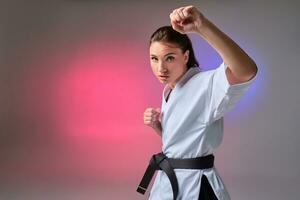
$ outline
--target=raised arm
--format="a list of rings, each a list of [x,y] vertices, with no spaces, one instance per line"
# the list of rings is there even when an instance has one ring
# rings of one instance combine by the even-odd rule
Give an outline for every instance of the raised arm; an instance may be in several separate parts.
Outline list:
[[[251,79],[257,72],[257,67],[254,61],[229,37],[218,28],[201,13],[198,9],[193,6],[188,6],[186,7],[182,7],[174,10],[170,15],[171,22],[173,29],[183,34],[190,33],[195,33],[199,35],[209,43],[220,55],[224,62],[228,67],[226,72],[227,78],[230,84],[234,84],[241,83],[245,82]]]

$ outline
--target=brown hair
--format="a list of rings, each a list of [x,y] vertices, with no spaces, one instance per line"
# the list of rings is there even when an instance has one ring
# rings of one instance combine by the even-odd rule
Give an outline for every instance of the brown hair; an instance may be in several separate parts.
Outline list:
[[[188,49],[189,51],[189,58],[187,64],[188,69],[194,67],[199,67],[198,61],[196,60],[193,49],[191,41],[187,35],[186,34],[182,34],[176,31],[171,27],[173,26],[164,26],[159,28],[151,35],[150,40],[150,45],[154,42],[164,42],[174,44],[179,47],[182,51],[182,53],[185,53]]]

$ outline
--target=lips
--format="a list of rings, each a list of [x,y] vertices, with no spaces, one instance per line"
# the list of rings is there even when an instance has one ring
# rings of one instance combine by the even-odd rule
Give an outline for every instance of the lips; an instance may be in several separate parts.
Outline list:
[[[168,78],[170,76],[164,75],[159,75],[159,77],[164,78]]]

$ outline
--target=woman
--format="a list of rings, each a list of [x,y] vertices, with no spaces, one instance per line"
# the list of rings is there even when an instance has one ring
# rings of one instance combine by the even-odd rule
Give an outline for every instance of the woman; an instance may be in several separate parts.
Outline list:
[[[176,9],[170,14],[171,26],[161,27],[152,34],[150,41],[150,52],[151,66],[154,74],[161,83],[165,84],[162,97],[162,108],[147,108],[144,113],[144,123],[154,129],[162,138],[162,152],[153,156],[137,191],[144,194],[155,171],[159,169],[149,196],[150,200],[168,200],[172,199],[189,200],[212,200],[216,199],[223,200],[231,199],[228,192],[213,163],[214,159],[213,153],[221,143],[223,134],[223,115],[232,108],[249,87],[257,73],[257,67],[253,60],[233,41],[204,16],[194,5]],[[196,33],[208,42],[220,55],[223,60],[222,64],[216,69],[203,72],[199,70],[198,63],[195,58],[191,42],[186,33]]]

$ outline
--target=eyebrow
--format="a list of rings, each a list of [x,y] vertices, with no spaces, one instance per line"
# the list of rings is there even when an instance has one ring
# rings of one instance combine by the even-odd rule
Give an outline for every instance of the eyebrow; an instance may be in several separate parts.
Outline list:
[[[169,53],[164,56],[165,57],[169,55],[176,54],[174,53]],[[155,56],[156,58],[156,55],[152,54],[149,56]]]

